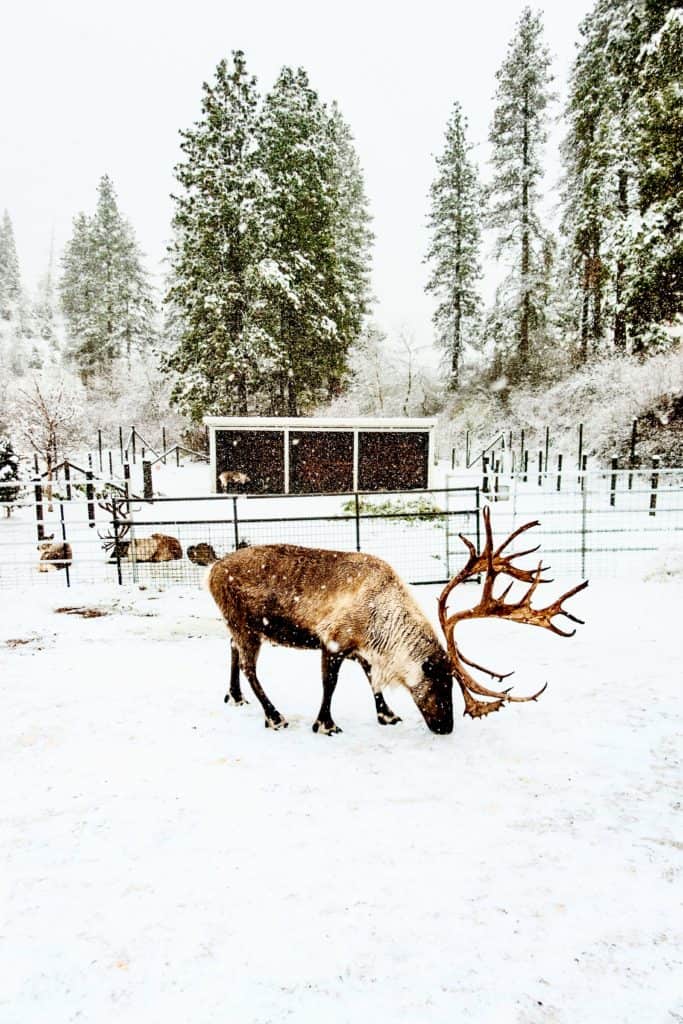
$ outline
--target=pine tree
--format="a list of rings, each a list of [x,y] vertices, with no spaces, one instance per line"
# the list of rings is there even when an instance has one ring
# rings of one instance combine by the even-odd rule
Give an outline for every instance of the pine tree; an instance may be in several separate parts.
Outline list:
[[[10,319],[14,309],[21,297],[21,284],[18,259],[12,224],[9,214],[6,209],[0,226],[0,317],[6,320]]]
[[[583,40],[572,71],[568,109],[569,128],[563,147],[565,166],[563,227],[577,295],[578,352],[581,360],[601,348],[607,335],[615,353],[644,352],[656,343],[658,322],[672,319],[681,308],[680,189],[680,69],[683,58],[679,11],[672,4],[654,0],[599,0],[580,26]]]
[[[111,180],[106,175],[99,182],[97,207],[92,218],[80,213],[74,220],[72,239],[67,243],[62,262],[63,274],[59,285],[62,309],[65,316],[70,343],[68,354],[76,364],[84,384],[95,374],[107,372],[119,357],[124,356],[129,360],[134,346],[145,349],[154,338],[154,303],[132,227],[120,214]]]
[[[362,172],[351,131],[344,119],[337,104],[332,102],[329,123],[334,154],[332,184],[334,197],[333,220],[333,233],[335,253],[335,273],[331,276],[329,298],[335,314],[338,344],[331,349],[330,355],[336,356],[336,363],[331,362],[328,368],[328,397],[332,398],[339,392],[348,373],[348,356],[351,347],[361,335],[365,318],[370,306],[370,253],[374,237],[370,227],[371,220]]]
[[[54,349],[57,345],[55,284],[54,247],[54,234],[51,240],[47,267],[39,282],[35,301],[33,307],[33,315],[35,327],[38,335],[42,340],[48,342]]]
[[[335,152],[324,110],[303,69],[283,68],[274,86],[265,99],[258,126],[258,159],[268,183],[261,206],[268,239],[268,258],[261,263],[261,278],[269,331],[275,346],[275,359],[271,381],[271,404],[276,412],[298,415],[302,406],[324,392],[330,350],[335,345],[337,325],[327,314],[334,258],[334,196],[329,186],[335,170]]]
[[[12,504],[19,496],[21,489],[19,482],[19,458],[13,447],[11,440],[6,436],[0,436],[0,503],[3,503],[6,510],[6,516],[10,517]]]
[[[683,310],[683,149],[683,105],[681,101],[681,72],[683,68],[683,9],[667,4],[650,3],[645,30],[649,37],[639,53],[638,94],[634,104],[635,154],[638,169],[640,226],[634,241],[634,261],[637,271],[631,278],[627,301],[635,336],[634,351],[647,350],[663,338],[656,333],[659,325],[673,322]]]
[[[543,176],[542,151],[546,138],[547,107],[552,99],[549,53],[542,41],[542,16],[527,7],[523,11],[505,60],[497,73],[496,107],[489,137],[493,148],[492,165],[495,174],[487,192],[490,205],[487,224],[497,230],[496,256],[509,255],[513,262],[510,276],[505,284],[514,331],[513,350],[502,353],[502,360],[511,376],[518,379],[536,375],[540,368],[536,342],[542,335],[545,324],[544,283],[546,272],[544,261],[545,236],[540,217],[541,185]]]
[[[361,173],[348,130],[337,110],[329,114],[312,88],[304,69],[283,68],[271,92],[265,99],[258,126],[258,163],[268,184],[259,201],[267,238],[266,255],[259,268],[265,327],[274,345],[269,404],[274,411],[296,414],[335,393],[346,375],[349,348],[359,333],[368,302],[367,266],[370,237]]]
[[[482,273],[479,262],[480,247],[481,193],[475,165],[467,156],[471,147],[466,140],[467,122],[459,105],[456,101],[447,128],[444,152],[437,160],[438,174],[431,188],[431,214],[429,224],[432,234],[432,241],[426,257],[434,266],[427,287],[440,301],[433,318],[438,334],[439,343],[449,355],[449,387],[456,391],[460,382],[460,367],[465,344],[474,345],[480,302],[477,285]]]
[[[171,273],[167,304],[179,341],[164,365],[178,375],[173,394],[176,401],[195,418],[213,412],[246,414],[250,391],[257,387],[268,352],[267,338],[261,325],[256,302],[257,268],[264,251],[262,227],[255,206],[262,185],[254,159],[255,118],[258,101],[255,78],[248,76],[243,52],[232,53],[232,67],[224,60],[217,65],[214,82],[203,86],[202,117],[191,129],[181,132],[184,160],[174,169],[181,190],[175,198],[174,240],[170,249]]]

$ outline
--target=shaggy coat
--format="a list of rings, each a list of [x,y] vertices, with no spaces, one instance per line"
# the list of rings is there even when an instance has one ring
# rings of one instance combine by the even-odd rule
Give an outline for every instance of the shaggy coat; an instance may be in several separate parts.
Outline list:
[[[372,555],[304,548],[291,545],[268,545],[238,550],[212,565],[207,584],[231,632],[239,663],[266,712],[266,724],[277,727],[285,722],[264,694],[255,672],[256,657],[263,641],[299,648],[322,649],[324,701],[314,729],[326,732],[339,731],[332,721],[329,705],[341,662],[348,657],[360,662],[367,674],[377,701],[385,687],[396,684],[406,686],[433,732],[452,731],[452,679],[449,660],[427,619],[400,578],[388,564]],[[397,719],[387,707],[389,721]]]

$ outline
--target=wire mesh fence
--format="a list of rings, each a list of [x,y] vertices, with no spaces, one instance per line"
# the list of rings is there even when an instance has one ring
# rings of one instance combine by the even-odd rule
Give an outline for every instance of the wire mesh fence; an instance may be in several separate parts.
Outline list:
[[[648,469],[618,468],[584,471],[523,472],[505,477],[490,475],[484,482],[484,498],[494,505],[493,523],[497,537],[502,537],[524,522],[537,519],[541,522],[532,535],[541,546],[540,552],[556,573],[597,577],[629,577],[651,568],[658,558],[665,559],[672,549],[683,547],[683,470],[655,466]]]
[[[30,488],[13,502],[12,515],[3,519],[0,531],[0,588],[7,589],[21,585],[67,585],[79,583],[163,586],[178,584],[198,585],[204,580],[207,562],[235,550],[241,544],[286,543],[375,554],[391,563],[404,578],[413,583],[441,582],[450,578],[451,536],[460,531],[478,542],[478,487],[467,487],[380,495],[282,496],[275,499],[229,496],[135,499],[117,494],[72,497],[35,500]]]

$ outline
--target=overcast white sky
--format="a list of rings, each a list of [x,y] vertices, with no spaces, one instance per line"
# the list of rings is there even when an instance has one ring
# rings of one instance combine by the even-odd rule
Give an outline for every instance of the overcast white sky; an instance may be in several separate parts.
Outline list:
[[[424,296],[427,195],[452,103],[458,98],[467,114],[476,157],[484,166],[496,73],[524,3],[421,0],[410,4],[351,0],[335,4],[298,0],[280,4],[271,0],[167,2],[79,0],[26,0],[3,11],[0,41],[0,94],[4,99],[0,130],[0,210],[7,208],[12,216],[25,283],[32,288],[47,264],[52,228],[58,253],[69,236],[73,215],[93,209],[97,180],[106,172],[113,178],[122,211],[131,221],[158,283],[171,213],[172,168],[178,157],[178,129],[188,126],[198,117],[202,82],[211,77],[217,61],[237,48],[242,48],[263,92],[270,88],[282,64],[303,65],[323,100],[336,99],[355,136],[374,219],[374,287],[377,319],[391,332],[407,325],[421,343],[431,341],[432,300]],[[581,18],[592,5],[591,0],[547,0],[542,6],[559,91],[562,98]],[[548,154],[552,186],[557,175],[557,134]],[[488,279],[496,275],[488,254]]]

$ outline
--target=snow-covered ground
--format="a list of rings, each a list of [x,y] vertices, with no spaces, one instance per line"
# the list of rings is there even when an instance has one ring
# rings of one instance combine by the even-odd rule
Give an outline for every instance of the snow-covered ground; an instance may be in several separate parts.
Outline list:
[[[311,653],[265,648],[260,666],[265,689],[291,723],[286,732],[265,731],[260,706],[226,707],[227,642],[209,594],[202,590],[34,589],[1,594],[0,643],[3,780],[0,1019],[6,1024],[83,1022],[237,1024],[369,1022],[507,1024],[674,1024],[683,1020],[681,876],[681,577],[666,582],[596,583],[575,600],[575,611],[589,621],[571,641],[509,624],[478,622],[463,634],[466,653],[499,669],[518,668],[518,693],[551,680],[539,703],[513,706],[480,722],[459,719],[450,738],[431,735],[405,693],[387,694],[404,721],[395,727],[378,727],[368,686],[356,665],[344,666],[333,707],[344,734],[329,738],[310,732],[320,702],[319,659]],[[62,604],[94,606],[107,614],[91,620],[54,611]],[[418,588],[415,595],[433,617],[437,588]],[[462,601],[474,602],[474,588],[464,588]]]

